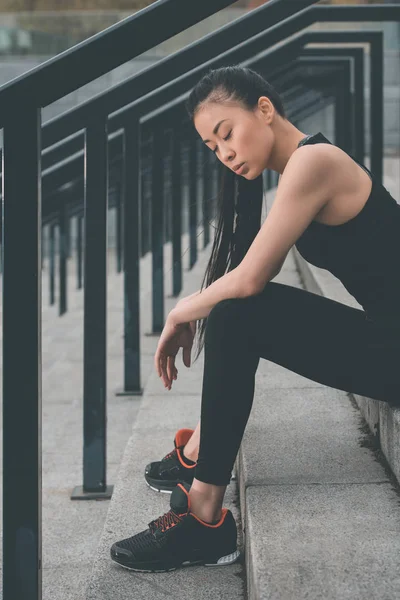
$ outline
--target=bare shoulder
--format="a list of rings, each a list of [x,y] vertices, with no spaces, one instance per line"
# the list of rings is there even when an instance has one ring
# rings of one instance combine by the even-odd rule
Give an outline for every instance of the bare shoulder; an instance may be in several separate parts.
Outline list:
[[[314,168],[317,172],[322,170],[325,175],[329,175],[329,171],[334,171],[339,168],[345,159],[350,157],[338,147],[331,144],[323,143],[316,144],[302,146],[294,151],[287,164],[293,168],[306,166],[309,168]]]
[[[345,152],[336,146],[328,144],[317,144],[301,147],[295,151],[288,162],[283,175],[287,175],[286,182],[291,180],[296,182],[296,190],[286,183],[286,190],[290,189],[291,194],[303,191],[308,196],[313,194],[324,198],[326,202],[315,216],[314,219],[326,225],[340,225],[355,217],[364,206],[371,192],[372,187],[371,178],[362,167]],[[284,184],[284,177],[282,177],[280,185]]]
[[[357,189],[360,184],[360,178],[366,175],[364,171],[351,157],[338,147],[332,144],[318,143],[319,144],[300,146],[291,156],[281,177],[281,182],[292,180],[292,184],[310,189],[318,188],[327,197],[334,197],[345,189],[351,192],[351,188]]]
[[[279,186],[293,193],[302,193],[307,194],[316,191],[328,199],[334,192],[340,169],[341,160],[340,155],[341,150],[333,145],[322,144],[308,145],[302,146],[293,152],[283,172],[279,181]]]

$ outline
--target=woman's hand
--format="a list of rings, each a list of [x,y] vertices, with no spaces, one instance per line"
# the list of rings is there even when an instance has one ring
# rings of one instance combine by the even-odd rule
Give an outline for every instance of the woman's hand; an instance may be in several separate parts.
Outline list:
[[[183,350],[183,361],[186,367],[190,367],[191,361],[191,350],[196,330],[196,321],[182,324],[176,324],[173,319],[171,312],[163,329],[158,345],[155,356],[155,366],[158,374],[163,380],[164,386],[170,390],[172,385],[172,381],[177,378],[178,371],[175,366],[175,358],[181,346]]]

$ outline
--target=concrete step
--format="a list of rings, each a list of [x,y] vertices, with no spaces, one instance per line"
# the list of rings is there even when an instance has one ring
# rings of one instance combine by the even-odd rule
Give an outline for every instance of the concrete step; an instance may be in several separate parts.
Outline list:
[[[188,369],[183,364],[179,355],[177,365],[179,375],[170,392],[165,389],[155,371],[150,375],[121,465],[86,593],[86,600],[109,600],[116,597],[122,600],[133,598],[163,598],[167,595],[178,600],[199,600],[205,598],[218,598],[222,600],[245,600],[243,552],[238,494],[236,482],[232,481],[228,488],[224,505],[232,511],[238,526],[238,546],[242,553],[242,559],[233,565],[211,569],[201,566],[194,566],[168,573],[137,573],[121,568],[110,560],[110,547],[116,541],[144,530],[150,521],[169,511],[170,494],[157,493],[148,487],[144,478],[144,470],[147,463],[160,459],[173,448],[173,442],[176,431],[183,427],[195,428],[200,416],[203,363],[203,352],[198,361]],[[200,283],[210,254],[208,250],[200,253],[199,261],[186,277],[183,297],[200,289]],[[154,354],[156,350],[158,338],[151,338]],[[176,305],[176,299],[170,307]]]
[[[83,424],[83,290],[75,290],[75,260],[68,261],[68,312],[59,318],[57,306],[49,306],[47,294],[43,293],[42,328],[42,425],[43,585],[43,600],[83,600],[96,551],[106,518],[110,501],[71,501],[70,496],[74,487],[82,484]],[[107,330],[108,334],[107,355],[107,484],[116,484],[124,451],[132,431],[132,427],[142,401],[140,396],[123,397],[115,395],[123,383],[123,326],[123,274],[116,273],[114,249],[109,251]],[[151,254],[140,261],[141,382],[142,387],[146,387],[148,379],[154,370],[154,345],[158,338],[146,336],[151,327],[151,301],[152,295]],[[165,244],[164,278],[167,311],[177,302],[169,298],[172,291],[172,244]],[[193,281],[192,271],[188,271],[189,255],[189,240],[186,234],[182,238],[184,281]],[[46,262],[42,280],[43,290],[47,290],[48,270]],[[2,458],[2,413],[0,409],[0,466]],[[0,476],[0,517],[2,500]],[[163,402],[168,401],[168,397],[163,396]],[[199,235],[199,247],[203,243]],[[143,454],[142,461],[149,456]],[[0,402],[2,393],[0,386]]]
[[[249,600],[317,600],[363,600],[370,598],[394,600],[400,596],[399,558],[400,554],[399,485],[399,411],[374,400],[359,397],[319,384],[268,361],[261,361],[256,376],[256,388],[253,406],[238,457],[239,484]],[[300,275],[309,291],[322,294],[349,305],[360,307],[339,281],[327,272],[306,263],[293,247],[281,271],[274,281],[302,287]],[[377,447],[376,429],[378,419],[382,447]],[[267,195],[267,209],[272,205],[274,190]]]

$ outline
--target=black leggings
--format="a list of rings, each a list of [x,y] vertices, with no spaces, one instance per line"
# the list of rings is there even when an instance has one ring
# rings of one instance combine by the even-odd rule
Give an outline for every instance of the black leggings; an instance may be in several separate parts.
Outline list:
[[[267,359],[303,376],[327,386],[386,402],[393,406],[400,406],[400,330],[381,326],[367,320],[365,312],[299,288],[270,281],[259,295],[244,298],[224,300],[215,305],[209,315],[205,334],[204,359],[199,456],[195,472],[195,479],[217,485],[228,485],[253,402],[256,372],[260,358]]]

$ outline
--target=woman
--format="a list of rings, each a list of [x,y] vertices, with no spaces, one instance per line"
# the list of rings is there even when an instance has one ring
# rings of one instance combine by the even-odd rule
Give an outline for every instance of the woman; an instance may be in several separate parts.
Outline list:
[[[253,402],[255,375],[260,358],[267,359],[316,382],[400,406],[400,206],[364,166],[327,140],[322,134],[306,135],[287,119],[279,95],[259,74],[247,68],[236,66],[211,71],[199,82],[190,95],[187,108],[195,128],[205,144],[226,167],[218,227],[202,290],[180,301],[167,318],[155,356],[155,368],[169,391],[176,376],[175,357],[182,346],[184,365],[189,366],[196,321],[203,319],[199,337],[199,352],[205,349],[200,428],[180,430],[175,439],[175,449],[160,462],[148,465],[145,478],[153,488],[172,492],[170,511],[149,524],[149,529],[113,545],[110,556],[119,564],[140,571],[166,571],[185,564],[230,564],[238,558],[234,516],[222,504]],[[359,310],[301,289],[273,282],[293,244],[308,262],[331,271],[364,308]],[[274,203],[260,230],[263,171],[268,168],[281,174]]]

